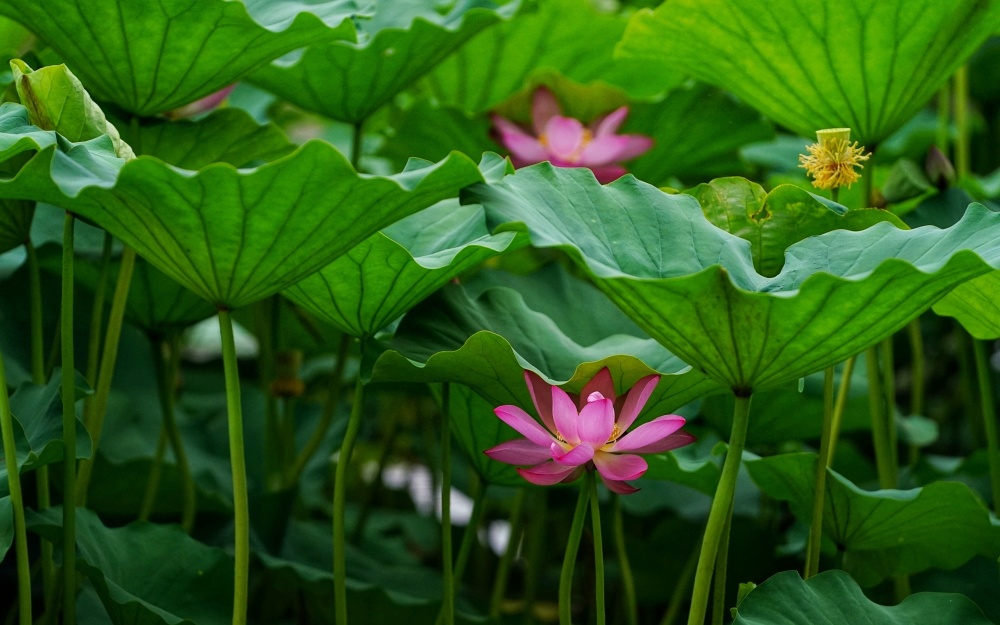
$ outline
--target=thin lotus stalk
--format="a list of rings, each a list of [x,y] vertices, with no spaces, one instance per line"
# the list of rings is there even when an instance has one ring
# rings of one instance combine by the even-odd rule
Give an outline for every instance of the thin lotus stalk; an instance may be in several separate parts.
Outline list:
[[[32,380],[35,385],[44,385],[46,381],[44,343],[43,312],[43,299],[41,287],[41,273],[36,250],[29,237],[25,242],[29,277],[31,352],[31,364]],[[41,538],[40,543],[40,557],[43,592],[46,607],[51,605],[54,598],[56,582],[52,542]],[[48,465],[43,465],[36,470],[36,479],[37,505],[40,511],[51,507],[50,483]]]
[[[819,573],[819,562],[823,531],[823,516],[825,500],[827,468],[830,463],[831,446],[833,431],[834,399],[834,367],[828,367],[825,372],[824,381],[824,413],[819,452],[814,482],[812,517],[807,547],[805,567],[803,578],[807,579]]]
[[[443,600],[441,612],[441,619],[445,625],[454,625],[455,619],[455,585],[454,564],[452,550],[451,503],[451,438],[450,415],[450,383],[443,383],[441,391],[441,482],[440,486],[441,508],[441,528],[443,579]]]
[[[343,334],[338,345],[337,359],[334,368],[329,389],[320,422],[301,451],[296,458],[286,479],[286,484],[291,485],[297,482],[309,460],[313,457],[325,438],[333,421],[337,406],[342,398],[343,375],[351,338],[349,334]]]
[[[63,511],[63,625],[76,625],[76,533],[75,529],[76,449],[75,373],[73,329],[74,283],[74,214],[67,212],[64,219],[62,266],[61,321],[61,390],[64,451],[63,466],[64,502]]]
[[[277,309],[280,301],[276,295],[256,303],[256,310],[258,317],[258,343],[259,347],[258,362],[259,383],[261,392],[264,398],[264,426],[265,430],[263,463],[268,490],[276,490],[280,487],[279,472],[282,466],[280,461],[281,435],[278,416],[278,398],[270,391],[270,386],[275,377],[276,345],[276,325]]]
[[[956,323],[955,326],[957,351],[956,355],[959,365],[960,395],[967,414],[974,414],[981,409],[977,389],[973,347],[974,340],[960,324]],[[985,433],[982,429],[982,422],[976,419],[970,419],[968,423],[969,436],[972,447],[986,446]],[[950,419],[949,424],[956,430],[962,426],[957,419]]]
[[[94,299],[91,312],[87,358],[85,377],[88,383],[93,386],[96,384],[100,353],[100,339],[102,334],[105,297],[113,247],[113,237],[110,233],[105,231],[103,241],[98,280],[95,286]],[[92,396],[86,399],[84,403],[85,422],[89,425],[91,421],[90,412],[93,403]]]
[[[515,497],[510,514],[510,532],[508,544],[498,564],[491,593],[490,608],[490,619],[499,619],[503,602],[506,592],[510,569],[517,552],[521,539],[524,522],[524,503],[527,496],[527,489],[521,489]]]
[[[32,621],[31,575],[28,550],[24,508],[14,435],[13,418],[9,401],[7,382],[2,354],[0,354],[0,430],[3,440],[3,449],[8,480],[8,484],[14,519],[19,621],[20,625],[31,625]]]
[[[89,415],[88,430],[91,436],[95,456],[100,441],[118,353],[118,347],[124,320],[125,310],[136,260],[136,252],[130,247],[126,246],[123,253],[117,281],[109,314],[97,383]],[[93,457],[80,463],[80,479],[75,490],[77,503],[82,506],[86,504],[87,493],[94,462]]]
[[[600,505],[594,472],[587,471],[587,488],[590,494],[591,519],[594,547],[595,569],[595,587],[596,619],[597,625],[606,625],[604,553],[600,516]]]
[[[456,585],[461,585],[467,565],[478,536],[478,532],[482,517],[486,508],[486,500],[485,496],[489,486],[485,484],[476,484],[474,494],[473,505],[469,521],[464,532],[454,568],[454,577]]]
[[[235,537],[235,555],[233,613],[232,625],[245,625],[247,618],[250,544],[249,535],[249,508],[246,475],[239,373],[233,331],[232,319],[229,310],[219,309],[219,318],[225,374],[231,468],[232,469]]]
[[[165,426],[161,424],[158,439],[146,484],[143,498],[137,518],[141,521],[149,521],[155,505],[162,474],[163,465],[168,442]]]
[[[157,374],[158,392],[163,420],[163,431],[173,451],[182,488],[182,507],[181,526],[189,534],[194,526],[197,504],[197,492],[175,413],[175,397],[177,373],[179,369],[179,351],[176,339],[166,342],[156,338],[153,342],[154,367]],[[169,353],[164,353],[166,347]]]
[[[970,135],[968,110],[969,106],[969,75],[968,66],[962,66],[954,73],[954,120],[956,128],[955,155],[955,165],[957,177],[960,180],[968,176],[970,172]]]
[[[830,446],[827,466],[832,468],[834,455],[844,412],[850,391],[853,373],[856,362],[856,356],[852,356],[845,361],[841,377],[841,381],[837,391],[837,395],[832,418],[830,437]]]
[[[355,171],[360,172],[360,164],[363,148],[363,128],[364,120],[356,122],[353,126],[352,143],[350,160]]]
[[[872,433],[876,459],[877,470],[880,488],[885,489],[894,488],[896,483],[896,466],[893,460],[893,455],[890,445],[890,436],[887,424],[886,408],[882,388],[878,352],[876,347],[866,349],[866,361],[868,370],[869,402],[872,424]]]
[[[731,502],[720,542],[713,582],[713,598],[712,625],[723,625],[724,621],[726,601],[726,586],[728,574],[728,557],[734,502]]]
[[[886,411],[886,426],[888,435],[889,449],[893,466],[894,474],[898,474],[898,436],[896,422],[896,394],[894,358],[892,339],[890,337],[883,340],[880,345],[881,356],[883,367],[882,371],[883,375],[882,389],[885,396],[884,404]]]
[[[1000,442],[998,442],[997,421],[989,359],[982,341],[973,340],[976,368],[979,385],[985,435],[987,442],[988,463],[990,477],[993,508],[995,514],[1000,515]]]
[[[694,577],[699,559],[700,550],[696,548],[691,550],[677,582],[674,586],[668,605],[660,622],[660,625],[674,625],[680,616],[685,597],[688,593]]]
[[[576,559],[583,531],[586,509],[591,495],[585,483],[581,488],[567,542],[566,550],[560,575],[558,608],[560,625],[572,625],[572,582]],[[587,472],[587,480],[593,479],[592,472]]]
[[[703,540],[696,571],[688,621],[688,625],[703,625],[706,616],[712,577],[730,506],[734,496],[736,483],[747,433],[751,396],[736,395],[735,400],[733,422],[729,445],[719,482],[712,504]]]
[[[364,393],[364,384],[359,374],[356,382],[352,409],[345,435],[335,469],[333,500],[333,560],[335,625],[348,625],[346,573],[346,534],[345,521],[347,474],[351,456],[360,428],[363,413]]]
[[[613,501],[613,522],[617,554],[620,572],[622,579],[622,590],[625,607],[625,620],[628,625],[638,625],[638,611],[637,598],[634,577],[627,551],[625,539],[624,516],[621,496],[614,496]]]

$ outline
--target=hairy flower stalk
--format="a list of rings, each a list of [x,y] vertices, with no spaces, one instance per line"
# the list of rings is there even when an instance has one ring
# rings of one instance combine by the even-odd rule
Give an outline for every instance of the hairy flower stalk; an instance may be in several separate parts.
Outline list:
[[[860,175],[854,168],[863,168],[861,162],[870,159],[870,154],[864,154],[864,147],[850,141],[850,128],[845,128],[817,130],[817,143],[807,146],[809,155],[799,155],[800,165],[812,179],[813,186],[822,189],[837,189],[843,186],[849,187],[860,179]]]

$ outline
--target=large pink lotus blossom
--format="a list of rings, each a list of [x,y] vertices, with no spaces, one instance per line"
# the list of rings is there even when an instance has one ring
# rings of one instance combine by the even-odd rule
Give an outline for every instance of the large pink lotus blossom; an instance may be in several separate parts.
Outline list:
[[[535,465],[517,469],[519,474],[532,484],[547,485],[576,480],[586,469],[596,469],[605,485],[615,493],[628,494],[638,491],[626,482],[640,477],[648,468],[647,462],[637,454],[665,452],[692,443],[695,437],[679,430],[686,421],[679,415],[663,415],[626,433],[648,400],[660,378],[654,374],[640,379],[625,396],[616,398],[610,370],[604,368],[588,382],[579,396],[572,396],[556,386],[551,386],[531,371],[525,371],[525,379],[535,407],[545,427],[517,406],[505,405],[494,409],[497,416],[525,437],[500,444],[484,452],[494,460],[514,465]]]
[[[610,182],[625,174],[627,170],[618,163],[640,155],[652,148],[653,140],[646,136],[635,134],[620,135],[615,133],[628,115],[628,107],[623,106],[585,126],[577,119],[563,116],[558,101],[548,89],[541,87],[534,92],[532,112],[534,136],[528,133],[518,125],[498,115],[492,118],[500,140],[510,152],[513,164],[518,167],[546,161],[561,167],[585,167],[590,169],[601,183]]]

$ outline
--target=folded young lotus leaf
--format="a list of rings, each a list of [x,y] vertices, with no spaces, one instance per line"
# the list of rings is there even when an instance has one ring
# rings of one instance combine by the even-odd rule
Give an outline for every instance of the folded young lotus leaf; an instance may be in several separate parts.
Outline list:
[[[796,571],[784,571],[773,576],[750,592],[737,607],[733,625],[842,625],[847,623],[873,625],[988,625],[992,623],[971,600],[961,594],[921,592],[908,596],[897,606],[882,606],[869,600],[849,574],[838,570],[829,570],[804,581]]]
[[[90,580],[113,623],[132,623],[144,625],[221,625],[231,623],[232,559],[224,550],[206,545],[192,538],[179,527],[140,522],[117,528],[107,528],[93,511],[81,508],[76,513],[77,569]],[[29,512],[27,522],[30,530],[57,544],[62,542],[61,507],[54,507],[41,512]]]
[[[44,200],[88,218],[125,242],[167,275],[218,307],[236,308],[278,292],[328,264],[376,231],[443,199],[456,196],[461,187],[484,180],[481,171],[466,156],[455,154],[436,164],[414,161],[408,170],[393,176],[358,175],[344,156],[326,142],[310,141],[288,156],[254,169],[240,170],[224,163],[212,164],[196,172],[178,169],[151,157],[140,157],[124,165],[109,152],[106,138],[65,146],[54,149],[52,132],[36,143],[25,128],[12,127],[9,140],[0,124],[0,158],[5,140],[21,150],[39,150],[11,180],[0,179],[0,196]],[[8,112],[19,119],[17,106]]]
[[[918,489],[869,491],[862,490],[835,471],[828,469],[826,484],[826,504],[823,516],[824,532],[843,553],[843,567],[863,586],[872,586],[887,578],[915,573],[932,568],[955,569],[979,554],[995,560],[1000,556],[1000,524],[973,490],[965,484],[953,481],[936,481]],[[796,453],[744,461],[752,478],[765,493],[778,500],[788,502],[794,514],[806,524],[811,520],[816,457],[813,453]]]
[[[681,0],[664,3],[654,11],[642,10],[633,15],[617,53],[633,61],[669,59],[672,65],[704,81],[727,89],[772,119],[808,138],[819,128],[851,127],[854,138],[864,144],[875,144],[902,126],[978,48],[996,29],[1000,4],[975,0],[913,3],[909,0],[783,0],[762,4],[754,0]]]
[[[609,368],[621,392],[629,388],[640,378],[655,373],[663,375],[640,420],[663,415],[718,387],[652,340],[621,315],[610,302],[593,287],[554,268],[514,282],[524,289],[546,289],[556,311],[528,304],[529,297],[507,286],[489,287],[476,296],[476,286],[449,285],[413,309],[401,323],[387,350],[376,356],[371,367],[371,381],[450,382],[469,386],[493,406],[513,404],[529,409],[532,404],[524,379],[524,369],[536,371],[551,384],[558,384],[576,392],[605,366]]]
[[[51,46],[61,60],[67,63],[97,100],[109,101],[136,115],[147,116],[180,107],[231,84],[250,71],[290,51],[316,43],[352,37],[354,33],[349,18],[359,13],[355,0],[306,1],[302,0],[248,0],[240,3],[227,0],[164,0],[152,3],[111,0],[96,5],[84,0],[50,0],[42,4],[28,0],[1,0],[0,12],[17,20]]]
[[[402,220],[365,240],[329,265],[285,290],[283,294],[317,317],[356,337],[369,338],[456,276],[509,248],[515,240],[514,233],[489,234],[481,207],[473,205],[460,205],[457,199],[444,201]]]
[[[528,233],[534,246],[562,248],[631,319],[670,350],[718,382],[742,393],[773,388],[838,362],[891,335],[957,285],[1000,266],[1000,215],[974,203],[960,222],[945,231],[930,227],[904,231],[887,222],[856,232],[837,230],[796,243],[786,250],[782,272],[770,279],[756,272],[750,243],[714,226],[705,217],[696,199],[685,195],[670,195],[627,176],[608,186],[600,186],[589,171],[540,165],[522,169],[497,184],[471,186],[464,199],[484,205],[491,224]]]
[[[385,3],[370,24],[362,23],[357,43],[348,41],[335,41],[314,45],[274,61],[251,74],[250,81],[306,109],[346,122],[359,123],[427,72],[448,55],[478,33],[513,14],[519,3],[513,2],[498,6],[490,0],[461,0],[444,16],[434,10],[437,3],[424,0],[412,4],[421,9],[408,24],[387,24],[380,29],[380,22],[395,19],[401,8]]]

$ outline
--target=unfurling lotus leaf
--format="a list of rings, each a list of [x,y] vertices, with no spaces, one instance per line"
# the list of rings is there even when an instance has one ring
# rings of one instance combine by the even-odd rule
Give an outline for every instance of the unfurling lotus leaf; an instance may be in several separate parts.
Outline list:
[[[1000,215],[974,203],[956,226],[942,230],[931,227],[903,231],[890,223],[880,223],[859,232],[837,230],[796,243],[785,251],[784,267],[771,279],[757,273],[750,243],[712,225],[693,196],[670,195],[628,176],[602,187],[587,170],[554,168],[544,164],[520,170],[497,184],[471,187],[465,200],[483,204],[493,225],[528,233],[534,246],[562,248],[635,323],[673,352],[715,380],[741,392],[774,388],[841,361],[892,334],[954,287],[1000,266]]]

